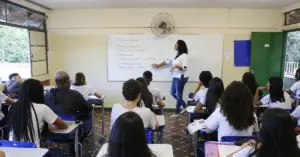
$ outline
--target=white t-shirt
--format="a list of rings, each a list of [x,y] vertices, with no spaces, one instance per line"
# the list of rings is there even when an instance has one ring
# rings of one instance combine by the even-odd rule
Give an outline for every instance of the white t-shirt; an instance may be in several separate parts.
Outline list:
[[[196,102],[199,102],[203,105],[205,105],[207,90],[208,92],[208,88],[205,88],[200,90],[195,94],[194,99]]]
[[[271,102],[270,95],[270,94],[267,95],[260,100],[263,103],[261,104],[268,105],[269,108],[277,108],[286,109],[290,109],[292,108],[291,103],[292,105],[292,100],[289,94],[285,92],[284,93],[285,102],[278,102],[280,101],[275,102]]]
[[[159,100],[163,100],[165,96],[162,94],[158,88],[154,88],[148,87],[149,90],[155,98]]]
[[[257,132],[258,131],[258,127],[257,118],[255,114],[253,114],[255,118],[255,123],[251,126],[249,127],[245,130],[241,131],[236,130],[231,126],[227,120],[227,118],[221,113],[220,108],[216,108],[214,112],[210,115],[208,119],[205,121],[208,129],[214,131],[218,131],[218,140],[220,141],[222,136],[252,136],[253,132]]]
[[[300,125],[300,106],[298,106],[292,113],[291,115],[295,118],[298,119],[298,125]]]
[[[77,86],[73,85],[72,84],[71,89],[76,91],[82,94],[85,100],[88,100],[90,95],[94,95],[96,92],[94,89],[87,85]]]
[[[182,75],[184,75],[184,77],[188,77],[189,76],[187,71],[188,65],[188,55],[184,53],[182,54],[177,58],[175,59],[169,58],[164,61],[168,64],[172,63],[173,66],[178,65],[183,67],[184,68],[183,70],[175,69],[172,74],[173,78],[181,78]]]
[[[120,104],[115,104],[112,109],[111,116],[111,123],[110,128],[112,129],[114,123],[118,117],[124,113],[131,111],[136,113],[142,118],[144,125],[145,128],[150,128],[154,130],[156,127],[155,128],[156,122],[156,117],[154,113],[148,108],[143,107],[139,108],[139,107],[134,108],[131,110],[129,110],[125,108]]]
[[[5,101],[8,97],[4,94],[1,92],[0,93],[0,103],[1,101],[0,106],[0,119],[1,121],[4,117],[4,115],[1,110],[2,108],[2,104],[6,102]]]
[[[37,117],[39,126],[39,130],[42,131],[45,122],[51,125],[54,123],[58,116],[47,106],[43,104],[39,104],[33,103],[33,106],[36,112]],[[34,140],[37,147],[40,147],[40,142],[38,130],[37,125],[36,117],[34,112],[33,109],[31,111],[32,119],[34,130],[34,134],[35,138]],[[12,141],[13,141],[13,134],[12,130],[9,134],[9,140]]]
[[[300,81],[298,81],[294,83],[290,89],[290,90],[297,96],[295,97],[300,99],[300,89],[299,91],[300,87]]]

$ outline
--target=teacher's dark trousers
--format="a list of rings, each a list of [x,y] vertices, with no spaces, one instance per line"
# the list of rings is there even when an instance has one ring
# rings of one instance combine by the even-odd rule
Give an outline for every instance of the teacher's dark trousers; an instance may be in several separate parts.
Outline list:
[[[184,107],[186,107],[186,103],[184,102],[182,98],[183,96],[184,87],[186,83],[187,83],[189,78],[182,75],[182,77],[180,78],[173,78],[171,88],[171,94],[176,100],[176,114],[179,114],[180,113],[180,109],[181,105]]]

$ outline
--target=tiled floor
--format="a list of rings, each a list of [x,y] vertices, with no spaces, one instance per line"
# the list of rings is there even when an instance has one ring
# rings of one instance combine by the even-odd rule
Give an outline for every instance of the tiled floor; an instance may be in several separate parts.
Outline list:
[[[183,130],[185,127],[185,115],[180,116],[182,117],[176,118],[169,119],[171,118],[169,118],[172,113],[166,113],[164,114],[165,116],[166,124],[164,132],[164,143],[170,144],[174,147],[173,148],[174,157],[192,157],[192,155],[190,156],[187,155],[188,147],[184,134]],[[101,110],[99,109],[97,110],[96,111],[95,117],[96,135],[96,149],[95,154],[97,155],[98,152],[101,147],[101,144],[99,144],[99,140],[101,136]],[[109,136],[110,131],[109,127],[110,121],[110,112],[105,112],[105,127],[106,139],[105,137],[104,143],[106,143]],[[87,141],[86,143],[88,151],[84,156],[88,157],[92,156],[92,148],[91,146],[92,136],[90,136]]]

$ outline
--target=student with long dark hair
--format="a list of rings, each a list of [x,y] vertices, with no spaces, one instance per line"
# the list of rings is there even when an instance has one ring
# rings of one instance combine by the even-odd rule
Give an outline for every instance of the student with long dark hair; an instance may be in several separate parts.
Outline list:
[[[141,85],[141,98],[139,103],[139,107],[145,107],[149,108],[152,112],[154,112],[153,105],[153,97],[152,93],[148,90],[147,84],[144,78],[142,77],[140,77],[135,80],[138,81]]]
[[[259,106],[260,105],[268,105],[269,108],[275,108],[290,109],[292,108],[291,104],[293,103],[289,94],[283,91],[283,81],[281,77],[270,77],[269,79],[266,87],[259,87],[257,88],[254,100],[255,105]],[[259,99],[259,92],[262,91],[269,91],[270,94],[267,95],[260,100]]]
[[[264,113],[262,121],[262,126],[259,133],[259,142],[252,141],[245,143],[239,151],[230,155],[230,157],[300,157],[300,150],[296,138],[296,134],[294,130],[294,125],[291,117],[288,112],[278,108],[272,108],[274,109],[269,109]]]
[[[254,96],[256,92],[256,89],[259,87],[256,81],[255,77],[252,72],[247,72],[245,73],[244,73],[242,78],[242,82],[248,87],[252,94]],[[262,96],[262,92],[261,93],[260,91],[259,96]]]
[[[225,90],[222,96],[221,101],[221,107],[216,109],[209,117],[206,121],[207,129],[207,133],[213,133],[214,131],[218,131],[218,140],[220,141],[221,137],[226,136],[251,136],[253,132],[257,131],[258,129],[256,116],[254,112],[253,97],[248,88],[241,82],[233,81]]]
[[[88,100],[90,95],[94,95],[99,98],[101,98],[102,97],[100,93],[96,92],[92,87],[88,86],[86,81],[85,76],[83,73],[79,72],[77,74],[76,72],[75,78],[75,82],[71,87],[71,89],[76,91],[82,94],[86,101],[87,100]]]
[[[221,97],[224,91],[224,87],[223,82],[220,78],[216,77],[210,81],[210,84],[206,94],[205,104],[206,110],[205,110],[208,115],[211,115],[214,111],[216,108],[220,107],[221,101]],[[197,104],[195,108],[195,112],[201,112],[202,106],[199,106],[202,104]]]
[[[145,71],[143,74],[143,78],[144,78],[147,84],[149,91],[151,92],[155,99],[154,100],[155,102],[154,103],[158,105],[158,106],[162,108],[163,107],[165,107],[165,105],[163,101],[164,99],[165,101],[165,97],[160,91],[160,89],[156,88],[152,88],[150,85],[153,79],[153,77],[152,79],[153,75],[151,71]]]
[[[173,67],[171,69],[173,79],[172,81],[171,90],[171,94],[176,100],[176,113],[171,116],[172,117],[178,117],[180,113],[180,110],[181,106],[186,109],[186,103],[182,100],[185,83],[186,84],[187,83],[189,78],[188,71],[188,49],[186,43],[182,40],[178,40],[175,45],[175,49],[177,50],[177,54],[175,58],[173,59],[167,59],[161,63],[159,64],[152,64],[152,67],[157,69],[172,63]]]
[[[112,129],[110,137],[108,143],[108,147],[107,154],[103,157],[155,157],[155,155],[151,153],[151,151],[148,146],[147,143],[143,121],[139,115],[133,112],[126,112],[118,117],[115,122]]]
[[[9,140],[13,141],[17,141],[34,142],[39,148],[40,146],[41,132],[44,126],[45,121],[49,125],[55,125],[61,129],[65,129],[68,127],[66,123],[59,118],[48,106],[44,105],[44,91],[43,86],[39,80],[30,79],[25,81],[22,85],[20,89],[18,102],[12,106],[9,112],[9,121],[8,128],[10,131],[9,136]]]

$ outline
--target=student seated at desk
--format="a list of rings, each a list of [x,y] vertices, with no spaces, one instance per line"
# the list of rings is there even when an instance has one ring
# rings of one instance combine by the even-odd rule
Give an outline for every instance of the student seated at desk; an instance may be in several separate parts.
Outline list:
[[[9,80],[6,84],[4,91],[4,93],[10,94],[13,97],[17,96],[21,87],[22,83],[22,79],[18,73],[14,73],[9,75]]]
[[[283,82],[281,77],[270,77],[267,84],[267,87],[259,87],[257,88],[254,100],[255,105],[259,106],[260,105],[268,105],[269,108],[273,108],[290,109],[292,108],[292,100],[289,94],[283,91]],[[259,99],[259,92],[262,91],[269,91],[270,94],[267,95],[260,100]]]
[[[40,147],[41,134],[45,121],[49,125],[54,125],[61,129],[65,129],[68,127],[66,123],[57,116],[48,106],[44,105],[44,93],[43,86],[39,80],[29,79],[24,82],[21,87],[18,100],[16,104],[12,105],[12,106],[9,112],[9,118],[8,129],[10,130],[9,137],[9,141],[14,141],[35,142],[36,146]]]
[[[297,120],[298,126],[300,125],[300,106],[298,106],[291,114],[291,116]]]
[[[113,105],[112,111],[111,114],[111,124],[110,129],[113,126],[117,118],[124,113],[131,111],[132,111],[140,115],[143,121],[144,125],[145,128],[156,129],[160,126],[159,125],[155,115],[149,108],[141,107],[137,106],[141,96],[141,85],[138,81],[131,79],[125,82],[124,83],[122,89],[122,93],[126,101],[126,103],[122,105],[121,104],[117,104]]]
[[[300,150],[296,138],[296,134],[294,130],[294,126],[290,115],[285,111],[281,109],[277,108],[272,108],[274,109],[269,109],[264,113],[262,121],[262,127],[259,133],[259,141],[251,141],[243,144],[240,150],[230,155],[229,157],[300,157]]]
[[[291,87],[291,88],[286,90],[286,92],[290,94],[294,94],[296,98],[300,99],[300,89],[299,91],[300,87],[300,68],[298,69],[297,70],[295,75],[295,79],[296,81]]]
[[[108,143],[108,145],[107,154],[101,157],[156,157],[151,151],[148,146],[145,134],[145,130],[144,128],[143,121],[139,115],[133,112],[126,112],[118,117],[115,122],[112,129]]]
[[[141,99],[138,105],[140,107],[145,107],[149,108],[152,112],[156,113],[156,110],[154,110],[155,105],[156,105],[160,108],[162,108],[166,105],[161,101],[157,101],[157,100],[148,89],[147,84],[144,78],[142,77],[140,77],[136,79],[141,85]],[[158,112],[157,114],[159,114]]]
[[[87,101],[88,100],[90,95],[94,95],[99,98],[101,98],[101,94],[95,91],[92,87],[88,86],[86,82],[85,75],[83,73],[79,72],[80,73],[76,73],[75,78],[75,82],[71,87],[71,89],[77,91],[82,94],[84,98]]]
[[[243,83],[236,81],[234,81],[226,88],[221,99],[221,107],[216,109],[209,117],[206,121],[207,133],[212,133],[217,130],[218,134],[218,140],[220,141],[221,137],[226,136],[252,136],[253,132],[258,131],[258,127],[257,118],[254,112],[253,97],[251,93],[247,87]]]
[[[165,103],[164,105],[163,100],[165,100],[165,96],[162,94],[161,93],[159,89],[158,88],[154,88],[150,87],[150,83],[152,82],[152,76],[153,78],[152,72],[148,71],[145,71],[143,74],[143,78],[144,78],[147,84],[149,91],[151,92],[155,99],[157,105],[161,107],[165,107]]]
[[[85,120],[90,119],[90,114],[92,109],[91,105],[87,104],[86,101],[82,95],[78,92],[70,89],[71,84],[70,82],[70,78],[67,72],[63,71],[57,71],[55,75],[56,88],[54,88],[49,91],[45,94],[45,103],[57,114],[66,114],[75,115],[77,120]]]
[[[206,95],[208,88],[210,84],[210,82],[213,77],[210,71],[202,71],[199,76],[199,82],[198,86],[196,90],[196,95],[195,93],[194,100],[198,103],[202,103],[200,104],[204,105],[206,97]],[[200,89],[202,86],[203,85],[204,87],[205,88],[200,90]]]
[[[4,93],[0,92],[0,103],[1,101],[0,108],[0,127],[2,127],[6,125],[7,123],[7,117],[5,117],[5,116],[2,112],[1,110],[2,108],[3,103],[6,103],[10,105],[15,103],[15,101],[5,95]]]
[[[206,98],[205,102],[206,110],[202,110],[203,104],[199,103],[195,106],[195,112],[200,113],[206,113],[208,116],[212,114],[216,108],[220,107],[221,97],[224,91],[224,87],[223,82],[220,78],[216,77],[210,81],[210,84],[206,94]]]
[[[242,79],[242,83],[243,83],[248,87],[251,92],[254,97],[256,92],[256,91],[259,86],[258,85],[255,78],[254,74],[251,72],[246,72],[245,74],[244,72]],[[263,94],[260,90],[259,95],[259,97],[263,96]]]

